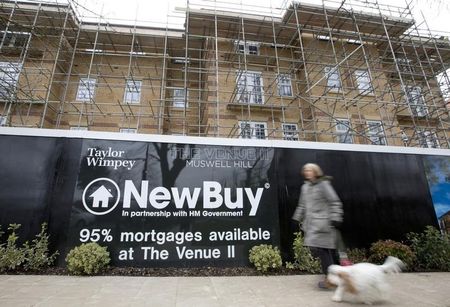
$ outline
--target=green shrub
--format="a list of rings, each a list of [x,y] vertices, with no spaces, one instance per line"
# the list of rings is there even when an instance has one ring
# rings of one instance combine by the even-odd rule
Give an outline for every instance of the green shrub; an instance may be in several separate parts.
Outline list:
[[[431,226],[428,226],[423,233],[410,233],[406,236],[410,242],[411,247],[417,258],[417,264],[420,269],[431,270],[450,271],[450,239],[448,234],[443,235],[435,228]]]
[[[67,266],[69,272],[74,275],[91,275],[96,274],[106,269],[110,261],[109,253],[106,247],[103,247],[96,243],[86,243],[72,249],[68,254],[66,258]]]
[[[31,243],[25,242],[24,246],[25,260],[24,265],[24,269],[27,270],[37,271],[46,267],[50,266],[54,261],[59,252],[56,252],[50,255],[48,247],[49,243],[49,235],[46,234],[47,224],[43,223],[41,227],[41,231]]]
[[[17,247],[16,242],[18,240],[18,236],[16,234],[16,230],[20,228],[21,224],[10,224],[8,228],[9,234],[6,244],[4,243],[0,244],[0,272],[7,270],[13,270],[20,266],[25,260],[25,253],[23,248]]]
[[[363,248],[352,248],[354,249],[349,249],[347,250],[347,254],[349,259],[352,263],[356,263],[367,262],[368,260],[367,254],[367,250]]]
[[[255,266],[257,270],[264,273],[269,270],[278,269],[282,266],[282,260],[280,252],[278,248],[266,244],[262,244],[252,247],[249,252],[249,261]]]
[[[408,269],[412,268],[415,261],[415,256],[410,247],[402,243],[391,240],[380,240],[372,244],[369,251],[370,255],[368,260],[371,262],[380,264],[384,262],[388,256],[393,256],[398,258],[403,261],[407,268]]]
[[[293,243],[294,259],[294,263],[289,263],[285,266],[290,269],[298,269],[302,271],[305,271],[309,273],[320,273],[321,271],[320,261],[313,257],[308,247],[304,246],[304,240],[301,232],[295,233],[295,238]]]

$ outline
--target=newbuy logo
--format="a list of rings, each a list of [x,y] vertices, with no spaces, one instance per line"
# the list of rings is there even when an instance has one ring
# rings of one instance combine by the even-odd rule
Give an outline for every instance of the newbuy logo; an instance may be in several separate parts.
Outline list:
[[[123,190],[123,198],[122,207],[125,209],[132,207],[132,199],[136,202],[138,209],[146,209],[150,207],[159,210],[166,209],[172,204],[174,210],[179,209],[215,209],[238,210],[243,209],[245,204],[250,207],[249,216],[255,216],[258,210],[259,206],[264,190],[271,188],[267,182],[264,187],[257,188],[256,190],[249,188],[223,188],[219,182],[213,181],[204,181],[201,187],[188,188],[188,187],[181,188],[175,187],[168,188],[164,187],[156,187],[150,190],[148,180],[142,180],[139,189],[132,180],[125,180]],[[95,215],[104,215],[113,211],[119,202],[121,194],[119,187],[114,181],[108,178],[98,178],[89,183],[83,191],[82,202],[87,211]],[[197,208],[200,200],[202,208]]]
[[[95,215],[103,215],[107,214],[115,209],[119,202],[120,198],[120,190],[118,185],[112,180],[108,178],[98,178],[89,183],[83,191],[82,200],[83,205],[87,211]]]

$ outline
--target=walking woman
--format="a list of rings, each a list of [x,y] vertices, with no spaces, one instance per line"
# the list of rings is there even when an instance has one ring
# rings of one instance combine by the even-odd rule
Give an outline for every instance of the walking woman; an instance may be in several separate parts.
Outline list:
[[[322,272],[325,276],[324,280],[319,282],[318,287],[326,290],[332,286],[327,282],[326,277],[328,266],[339,263],[336,251],[336,239],[337,233],[336,229],[342,224],[343,214],[342,203],[333,188],[330,182],[330,177],[324,176],[320,167],[317,164],[310,163],[303,165],[302,174],[306,180],[302,186],[298,204],[292,219],[299,222],[304,233],[304,243],[310,250],[312,255],[320,260]]]

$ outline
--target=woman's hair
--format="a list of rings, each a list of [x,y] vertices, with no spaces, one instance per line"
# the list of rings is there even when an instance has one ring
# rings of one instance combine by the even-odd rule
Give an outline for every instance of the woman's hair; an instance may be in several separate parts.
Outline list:
[[[301,174],[304,176],[304,170],[307,168],[311,169],[314,173],[316,178],[321,177],[323,176],[323,172],[321,168],[316,164],[312,163],[306,163],[302,168]]]

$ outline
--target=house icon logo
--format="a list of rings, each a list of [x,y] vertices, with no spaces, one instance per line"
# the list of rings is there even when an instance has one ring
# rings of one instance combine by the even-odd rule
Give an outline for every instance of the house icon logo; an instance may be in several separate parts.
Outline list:
[[[82,198],[83,205],[87,211],[95,215],[104,215],[114,210],[118,203],[120,198],[120,191],[118,185],[112,180],[108,178],[99,178],[92,181],[88,184],[84,190]]]
[[[100,188],[99,188],[88,197],[93,198],[93,203],[92,207],[96,208],[100,207],[104,208],[108,208],[109,198],[113,197],[113,195],[107,190],[103,184]]]

